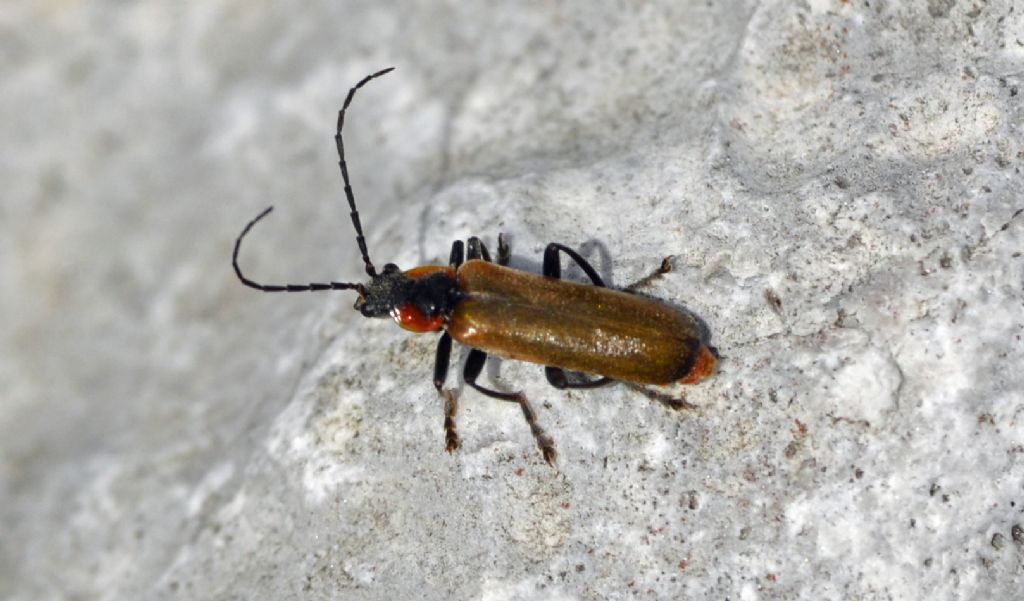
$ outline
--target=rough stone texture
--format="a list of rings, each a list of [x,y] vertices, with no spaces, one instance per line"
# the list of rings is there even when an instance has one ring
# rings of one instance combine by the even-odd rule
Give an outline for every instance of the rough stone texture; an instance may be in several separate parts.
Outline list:
[[[1023,11],[1011,0],[594,3],[338,2],[264,4],[238,2],[12,3],[0,18],[0,136],[0,313],[0,599],[1011,599],[1024,591],[1024,176]],[[238,285],[227,263],[234,237],[247,219],[272,202],[279,209],[252,234],[242,258],[251,275],[268,281],[360,278],[361,272],[344,206],[331,137],[334,114],[349,84],[387,64],[400,68],[356,97],[345,138],[373,257],[407,267],[446,258],[451,239],[508,232],[517,268],[538,270],[542,246],[553,239],[581,249],[613,283],[632,282],[673,253],[677,267],[647,293],[688,307],[707,321],[724,362],[716,378],[685,391],[695,410],[674,414],[627,387],[564,393],[547,387],[539,367],[504,361],[488,378],[531,397],[561,453],[557,472],[545,466],[517,409],[460,388],[462,450],[444,454],[440,402],[430,382],[435,337],[411,337],[385,321],[366,321],[350,310],[352,294],[262,295]]]

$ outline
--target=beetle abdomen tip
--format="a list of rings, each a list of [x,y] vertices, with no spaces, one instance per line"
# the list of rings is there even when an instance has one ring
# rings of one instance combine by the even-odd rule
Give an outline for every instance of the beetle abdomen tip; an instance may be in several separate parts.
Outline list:
[[[686,375],[678,381],[682,384],[694,384],[713,374],[715,371],[717,360],[709,348],[702,343],[698,351],[696,359],[693,365]]]

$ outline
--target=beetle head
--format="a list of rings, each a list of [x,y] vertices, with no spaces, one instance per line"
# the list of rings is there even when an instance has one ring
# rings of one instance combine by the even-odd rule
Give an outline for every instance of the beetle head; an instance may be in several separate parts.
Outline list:
[[[364,286],[354,306],[364,317],[384,317],[389,315],[394,307],[404,304],[408,299],[412,281],[394,263],[388,263],[384,267],[382,272],[374,275],[368,284]]]

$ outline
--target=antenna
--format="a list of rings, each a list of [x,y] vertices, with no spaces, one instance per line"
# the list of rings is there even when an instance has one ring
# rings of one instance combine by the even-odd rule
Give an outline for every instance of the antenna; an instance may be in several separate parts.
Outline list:
[[[272,206],[263,211],[246,225],[236,241],[232,257],[232,264],[239,280],[246,286],[266,292],[289,292],[356,289],[361,296],[365,293],[363,284],[353,283],[337,282],[323,283],[271,285],[261,284],[247,278],[242,272],[238,263],[238,256],[242,240],[257,222],[261,220],[273,210]]]
[[[342,136],[345,114],[353,99],[357,90],[373,79],[385,75],[395,68],[390,67],[369,75],[365,77],[350,89],[338,116],[335,140],[339,158],[339,164],[344,182],[344,189],[350,209],[350,216],[357,235],[357,241],[367,274],[371,277],[376,277],[376,270],[369,257],[348,173]],[[298,284],[262,284],[254,281],[243,275],[238,263],[241,242],[253,227],[274,209],[270,206],[246,224],[236,241],[232,257],[232,265],[239,280],[246,286],[266,292],[290,292],[356,289],[361,296],[366,295],[363,284],[342,282]]]
[[[349,177],[345,155],[342,133],[346,111],[358,90],[370,81],[391,72],[395,67],[389,67],[365,77],[349,90],[348,94],[339,113],[335,138],[337,150],[339,155],[339,165],[344,182],[344,189],[350,209],[350,216],[357,234],[357,241],[365,266],[367,274],[372,277],[376,276],[376,270],[369,257],[367,247],[363,233]]]

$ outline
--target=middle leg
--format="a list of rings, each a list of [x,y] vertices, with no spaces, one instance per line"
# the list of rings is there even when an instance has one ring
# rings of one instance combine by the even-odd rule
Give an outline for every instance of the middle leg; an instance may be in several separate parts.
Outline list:
[[[474,348],[470,353],[464,369],[464,378],[466,383],[484,395],[504,401],[518,403],[545,461],[553,467],[557,456],[552,439],[547,435],[542,426],[538,423],[536,414],[525,396],[521,392],[507,393],[492,390],[475,383],[482,370],[487,358],[486,353]]]
[[[478,237],[474,236],[468,239],[468,259],[481,259],[488,262],[492,262],[491,256],[487,247]],[[503,234],[499,234],[498,239],[498,250],[497,265],[506,266],[510,263],[510,250],[508,245],[504,238]]]
[[[467,241],[468,259],[481,259],[487,262],[491,262],[491,257],[489,251],[480,239],[476,236],[472,236]]]
[[[570,382],[564,369],[552,366],[545,366],[545,376],[550,385],[560,390],[569,389],[587,389],[605,386],[614,383],[614,379],[606,377],[602,377],[594,380],[586,380]]]

